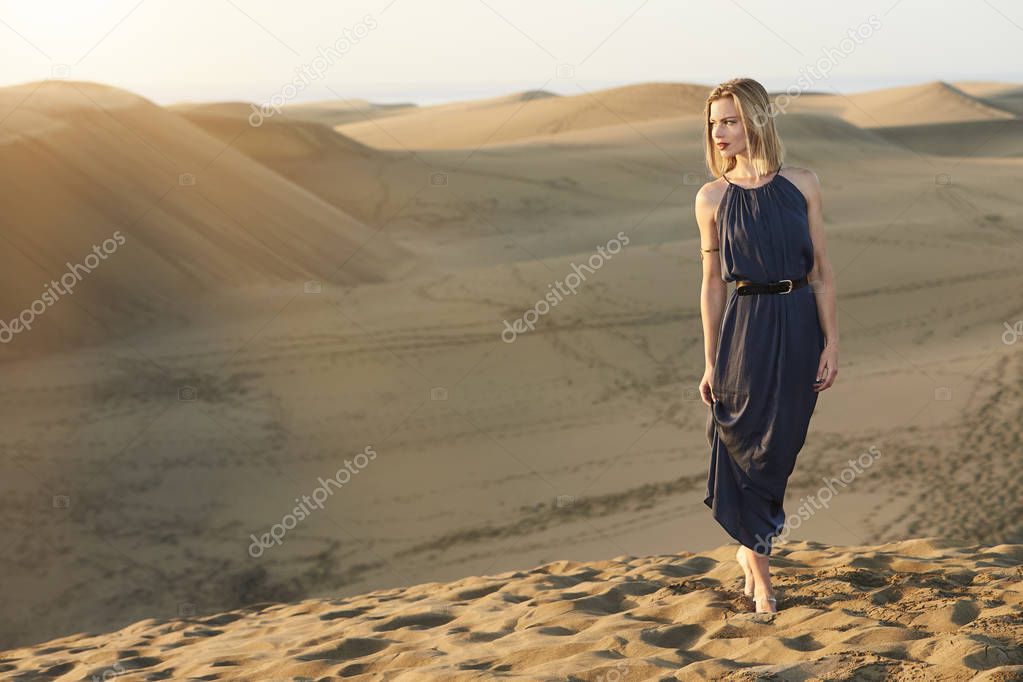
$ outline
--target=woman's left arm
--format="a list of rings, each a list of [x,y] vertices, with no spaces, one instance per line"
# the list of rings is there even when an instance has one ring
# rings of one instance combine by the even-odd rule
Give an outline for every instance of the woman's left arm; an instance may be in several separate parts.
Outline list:
[[[813,246],[814,266],[808,276],[809,283],[814,293],[821,327],[825,337],[825,346],[821,354],[814,389],[819,392],[828,388],[834,383],[838,370],[839,331],[838,333],[836,292],[834,272],[828,257],[824,232],[820,182],[816,174],[810,170],[804,170],[800,188],[804,190],[806,200],[810,234]]]

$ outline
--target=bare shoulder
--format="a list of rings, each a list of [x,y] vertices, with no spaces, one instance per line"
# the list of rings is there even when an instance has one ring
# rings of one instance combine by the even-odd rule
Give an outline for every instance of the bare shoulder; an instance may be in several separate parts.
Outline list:
[[[717,179],[703,184],[696,194],[695,202],[697,211],[715,212],[720,203],[727,185],[727,182],[722,178]]]
[[[819,178],[814,171],[806,168],[793,166],[785,166],[780,172],[780,174],[794,184],[803,194],[808,203],[814,202],[819,200],[821,190]]]

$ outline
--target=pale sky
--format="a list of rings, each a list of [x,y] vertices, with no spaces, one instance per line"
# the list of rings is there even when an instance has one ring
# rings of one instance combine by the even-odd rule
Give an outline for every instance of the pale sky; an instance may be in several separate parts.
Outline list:
[[[231,100],[300,102],[341,97],[424,104],[540,88],[562,94],[643,82],[686,82],[710,85],[739,75],[759,79],[770,91],[792,88],[849,92],[938,80],[991,80],[1023,82],[1019,45],[1023,39],[1023,4],[1009,0],[953,1],[939,5],[921,0],[891,0],[841,4],[803,1],[563,0],[380,0],[375,2],[236,0],[0,0],[0,86],[58,77],[100,82],[127,89],[161,104],[183,101]],[[827,54],[828,75],[808,71]]]

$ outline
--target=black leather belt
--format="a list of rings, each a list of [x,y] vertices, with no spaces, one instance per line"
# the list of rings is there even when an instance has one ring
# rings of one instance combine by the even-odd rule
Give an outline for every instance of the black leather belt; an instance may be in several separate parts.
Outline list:
[[[784,279],[776,282],[760,283],[756,283],[748,281],[738,281],[736,291],[737,295],[763,294],[787,294],[794,290],[804,286],[808,283],[806,276],[796,280]]]

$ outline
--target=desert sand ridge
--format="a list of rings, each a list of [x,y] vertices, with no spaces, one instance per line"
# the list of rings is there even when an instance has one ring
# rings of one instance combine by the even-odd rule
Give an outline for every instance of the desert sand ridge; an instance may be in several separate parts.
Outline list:
[[[122,331],[143,327],[157,318],[187,320],[198,296],[240,287],[319,280],[341,284],[382,281],[413,268],[411,255],[368,226],[172,112],[123,90],[82,82],[49,81],[0,89],[0,115],[6,116],[0,144],[6,167],[16,169],[0,187],[10,254],[0,275],[0,307],[9,318],[41,295],[44,285],[120,229],[126,243],[90,275],[89,286],[80,287],[76,301],[92,313],[56,329],[43,315],[32,345],[41,349],[101,336],[104,321]],[[357,252],[341,271],[337,267]]]
[[[669,83],[651,83],[600,90],[571,96],[498,98],[424,108],[377,121],[353,123],[336,127],[339,131],[369,145],[380,148],[406,147],[413,149],[429,149],[475,147],[542,135],[677,116],[684,111],[700,112],[707,93],[704,86]],[[451,123],[453,114],[457,116],[456,123]]]
[[[604,680],[665,680],[839,679],[1016,680],[1023,678],[1023,545],[954,546],[933,537],[867,546],[831,546],[805,541],[777,545],[774,571],[780,611],[774,615],[750,613],[751,602],[741,595],[741,571],[734,561],[734,544],[705,552],[641,557],[623,556],[595,562],[555,561],[527,569],[378,591],[342,599],[307,599],[296,603],[258,604],[224,613],[168,620],[149,618],[109,634],[81,633],[0,654],[0,670],[9,679],[45,679],[66,682],[117,670],[126,680],[185,679],[264,681],[290,679],[417,680]]]
[[[1017,116],[1013,111],[997,106],[981,97],[972,95],[944,81],[934,81],[917,85],[886,88],[845,95],[834,95],[827,97],[796,98],[789,111],[817,110],[833,113],[855,125],[867,128],[958,122],[1013,119]]]
[[[281,115],[249,128],[246,103],[163,108],[114,88],[71,81],[0,90],[5,181],[0,187],[6,242],[1,295],[8,319],[38,296],[44,282],[121,227],[129,240],[66,300],[47,310],[31,333],[3,347],[5,453],[0,481],[8,510],[3,595],[13,616],[0,624],[7,648],[83,631],[107,632],[146,618],[177,615],[182,601],[202,604],[204,618],[259,602],[342,596],[547,563],[555,556],[598,558],[621,554],[594,527],[649,553],[712,549],[724,542],[699,499],[706,474],[705,408],[692,392],[703,360],[699,316],[699,238],[692,211],[694,193],[705,181],[699,108],[592,126],[600,109],[565,109],[585,125],[532,129],[477,149],[379,149],[324,126]],[[1023,164],[1013,146],[1016,117],[863,128],[834,111],[799,106],[840,96],[801,97],[779,121],[791,165],[813,169],[821,178],[829,243],[841,284],[844,382],[825,399],[790,489],[793,506],[870,444],[879,444],[887,458],[802,529],[804,536],[842,545],[956,533],[958,542],[1019,543],[1023,461],[1018,452],[1023,361],[1011,327],[1019,328],[1022,242],[1019,190]],[[245,553],[246,535],[277,521],[296,495],[335,468],[336,458],[388,437],[376,470],[258,565]],[[515,320],[621,229],[631,243],[512,345],[500,341],[503,320]],[[606,471],[567,514],[536,484],[534,471],[570,491]],[[512,122],[536,106],[563,107],[568,96],[525,101],[515,93]],[[51,340],[68,351],[23,362],[12,359],[22,343],[43,353]],[[454,139],[472,105],[436,121]],[[676,99],[682,90],[641,87],[658,113],[657,94]],[[180,383],[200,387],[194,403],[177,399]],[[984,91],[988,103],[1015,90],[1001,86]],[[954,658],[961,652],[936,639],[929,646]],[[323,279],[322,293],[306,296],[302,284]],[[50,498],[66,491],[71,505],[57,510]],[[960,136],[970,143],[961,156],[947,143]],[[292,642],[284,626],[262,639]],[[451,387],[448,401],[432,400],[437,385]],[[529,643],[543,664],[547,642]]]

